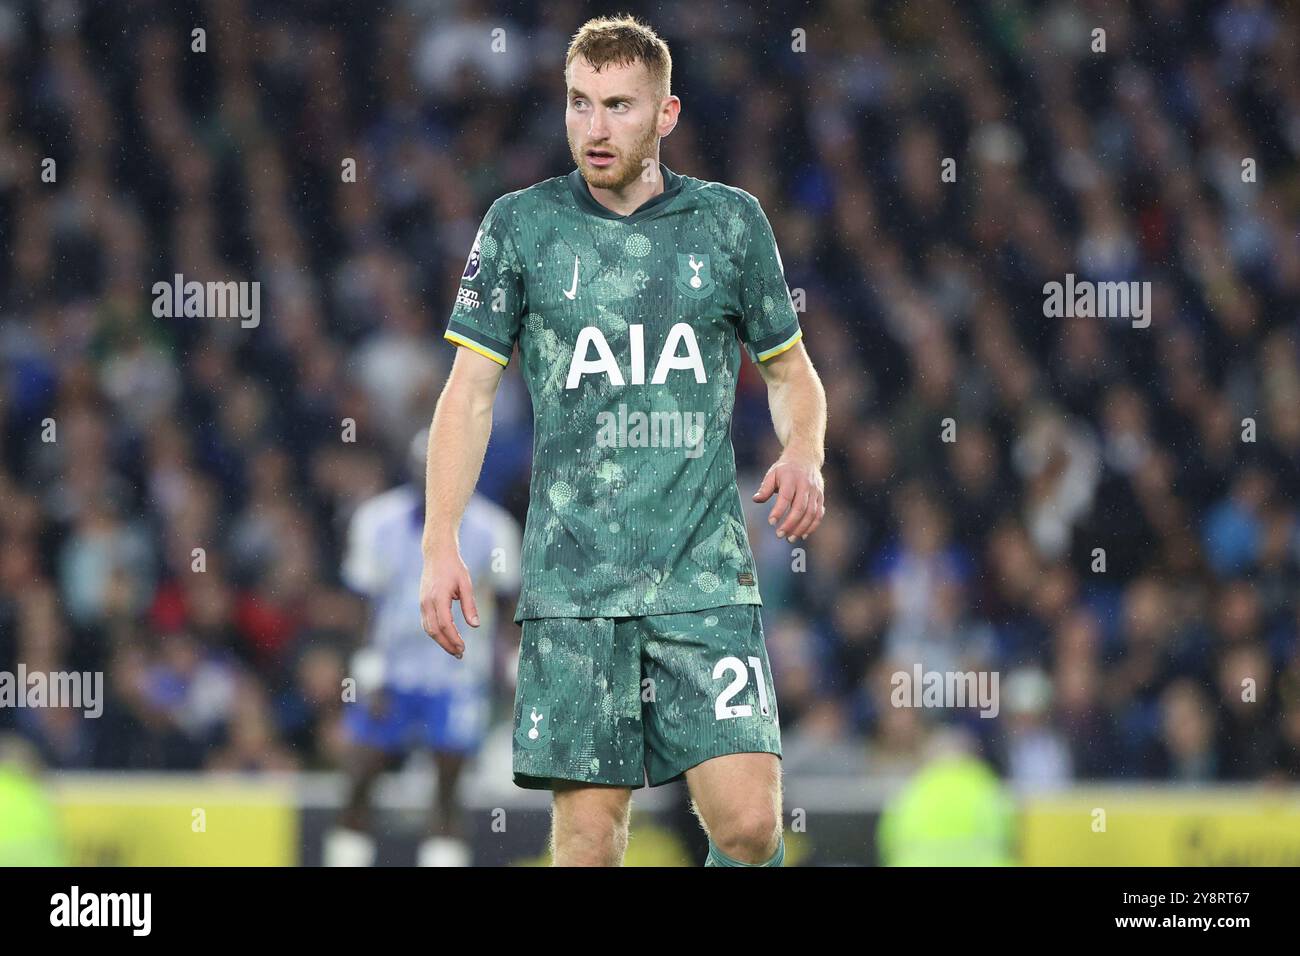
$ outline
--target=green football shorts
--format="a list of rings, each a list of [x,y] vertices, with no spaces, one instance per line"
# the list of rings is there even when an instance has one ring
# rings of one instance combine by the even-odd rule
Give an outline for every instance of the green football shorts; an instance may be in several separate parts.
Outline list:
[[[607,618],[544,618],[523,620],[514,715],[513,782],[526,789],[549,789],[555,779],[631,787],[656,786],[681,778],[686,770],[712,757],[745,752],[781,753],[777,704],[757,605],[734,605],[703,610],[637,617]]]

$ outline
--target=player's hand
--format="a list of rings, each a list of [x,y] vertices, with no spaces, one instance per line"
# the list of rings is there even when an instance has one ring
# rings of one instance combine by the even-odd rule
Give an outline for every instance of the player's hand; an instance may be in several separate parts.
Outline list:
[[[452,601],[459,600],[466,621],[473,627],[478,627],[479,619],[469,573],[454,543],[425,554],[420,585],[420,602],[421,622],[425,631],[446,651],[459,659],[464,655],[465,643],[455,626],[452,616]]]
[[[783,456],[768,471],[754,497],[754,502],[763,503],[776,494],[776,498],[769,516],[769,525],[777,525],[777,537],[794,541],[808,536],[818,527],[824,515],[824,487],[820,467],[812,461]]]

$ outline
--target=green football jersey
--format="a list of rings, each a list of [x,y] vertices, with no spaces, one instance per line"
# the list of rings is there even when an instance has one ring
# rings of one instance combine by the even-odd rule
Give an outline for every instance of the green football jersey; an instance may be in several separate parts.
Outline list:
[[[762,602],[740,504],[730,430],[742,341],[755,361],[767,361],[793,346],[802,335],[770,224],[754,196],[742,189],[677,174],[660,164],[665,190],[625,217],[597,203],[578,170],[499,197],[489,208],[472,246],[445,338],[506,366],[517,344],[533,405],[535,442],[523,551],[522,590],[516,618],[640,616]]]

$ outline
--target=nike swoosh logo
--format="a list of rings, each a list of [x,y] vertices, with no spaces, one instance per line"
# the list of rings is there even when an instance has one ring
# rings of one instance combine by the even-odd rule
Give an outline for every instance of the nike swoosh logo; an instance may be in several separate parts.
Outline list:
[[[575,256],[574,270],[572,283],[572,287],[563,293],[569,300],[575,299],[578,282],[579,257]]]

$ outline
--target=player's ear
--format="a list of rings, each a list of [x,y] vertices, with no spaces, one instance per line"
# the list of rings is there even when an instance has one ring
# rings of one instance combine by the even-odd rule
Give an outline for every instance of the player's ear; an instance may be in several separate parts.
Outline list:
[[[675,96],[668,96],[662,103],[660,120],[658,130],[660,137],[667,136],[676,127],[680,112],[680,99]]]

